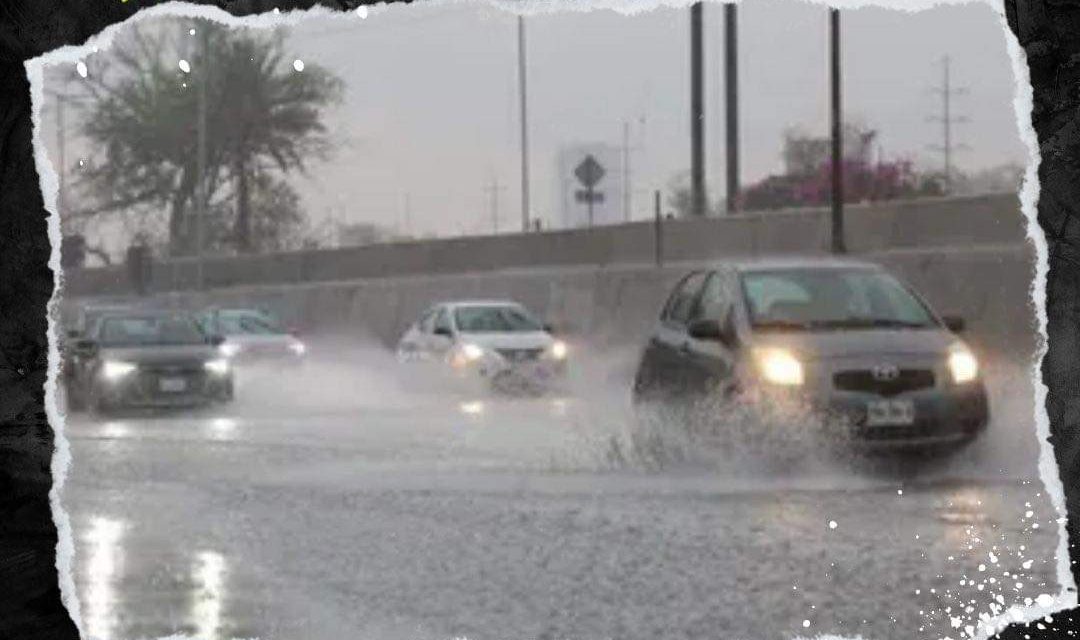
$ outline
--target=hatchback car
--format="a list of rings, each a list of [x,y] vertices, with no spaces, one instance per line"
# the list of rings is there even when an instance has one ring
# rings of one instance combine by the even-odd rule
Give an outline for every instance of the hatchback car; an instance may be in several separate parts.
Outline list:
[[[231,400],[233,396],[233,377],[230,363],[218,353],[219,338],[205,334],[189,314],[172,311],[130,311],[103,314],[72,347],[79,353],[78,365],[73,368],[67,399],[74,409],[85,407],[99,413],[126,408],[158,408],[195,405]]]
[[[567,372],[568,348],[565,342],[554,337],[550,328],[539,321],[520,304],[507,301],[464,301],[439,304],[429,309],[406,331],[397,348],[399,362],[434,364],[438,369],[458,379],[485,381],[498,391],[541,391],[563,379]]]
[[[957,335],[964,323],[959,319],[943,320],[915,293],[878,265],[826,259],[724,263],[688,274],[675,285],[642,356],[632,391],[637,405],[653,401],[683,406],[709,397],[720,412],[750,410],[753,416],[774,416],[785,407],[850,443],[872,449],[956,447],[971,441],[988,426],[989,413],[987,394],[975,354]]]

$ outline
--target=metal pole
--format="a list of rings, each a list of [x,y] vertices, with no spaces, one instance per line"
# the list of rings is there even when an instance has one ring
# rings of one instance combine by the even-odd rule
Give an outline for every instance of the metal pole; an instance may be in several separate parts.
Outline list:
[[[840,15],[838,9],[830,9],[831,108],[832,150],[831,242],[832,253],[841,254],[846,252],[843,222],[843,179],[841,94]]]
[[[205,24],[201,30],[202,56],[197,98],[198,111],[197,122],[197,165],[196,169],[198,184],[196,223],[196,286],[198,291],[202,291],[204,287],[204,221],[207,205],[208,193],[207,193],[206,130],[207,92],[210,59],[209,44],[209,26]]]
[[[705,215],[705,186],[704,111],[703,70],[704,66],[703,53],[703,6],[701,1],[691,4],[691,123],[692,127],[691,154],[691,189],[692,215],[699,216]]]
[[[725,5],[724,25],[725,29],[725,44],[726,134],[727,168],[726,176],[727,210],[728,214],[737,212],[740,189],[739,143],[738,128],[738,78],[737,55],[737,7],[733,2]]]
[[[628,223],[631,219],[631,197],[630,174],[630,159],[629,136],[629,122],[623,121],[623,174],[622,178],[623,184],[623,197],[624,219]]]
[[[950,99],[951,90],[950,86],[949,65],[949,56],[945,55],[943,60],[944,68],[944,115],[943,119],[944,133],[944,173],[945,193],[950,194],[952,190],[951,171],[951,128]]]
[[[521,134],[521,198],[522,232],[528,232],[530,228],[529,182],[528,149],[527,116],[526,54],[525,47],[525,33],[523,16],[518,15],[518,52]]]
[[[663,262],[662,229],[661,192],[656,190],[654,196],[654,252],[656,267],[662,266]]]

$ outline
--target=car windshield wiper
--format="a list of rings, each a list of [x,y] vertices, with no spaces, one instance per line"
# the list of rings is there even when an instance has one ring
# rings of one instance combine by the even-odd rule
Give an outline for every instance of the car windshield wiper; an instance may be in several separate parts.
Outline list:
[[[861,318],[853,317],[841,320],[833,320],[814,322],[813,326],[844,328],[926,328],[932,326],[924,322],[915,322],[889,318]]]
[[[772,329],[783,330],[806,330],[812,327],[811,323],[782,320],[760,320],[753,323],[753,328],[768,330]]]

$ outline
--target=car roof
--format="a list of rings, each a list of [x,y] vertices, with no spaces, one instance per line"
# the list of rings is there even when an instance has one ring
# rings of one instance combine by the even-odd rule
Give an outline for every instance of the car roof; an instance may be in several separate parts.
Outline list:
[[[860,269],[883,270],[882,265],[873,262],[844,257],[822,255],[801,255],[799,256],[766,256],[713,261],[709,263],[708,268],[730,268],[742,273],[748,272],[784,269]]]

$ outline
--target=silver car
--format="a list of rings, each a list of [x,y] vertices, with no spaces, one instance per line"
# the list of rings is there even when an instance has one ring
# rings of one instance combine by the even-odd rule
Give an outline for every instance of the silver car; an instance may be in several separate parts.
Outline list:
[[[653,402],[683,406],[708,399],[718,411],[751,411],[751,415],[775,417],[780,414],[800,416],[846,442],[868,448],[955,448],[976,438],[988,426],[989,413],[987,394],[976,355],[957,335],[964,323],[959,319],[943,320],[916,294],[878,265],[830,259],[804,259],[723,263],[688,274],[674,287],[641,359],[632,389],[636,405]]]

